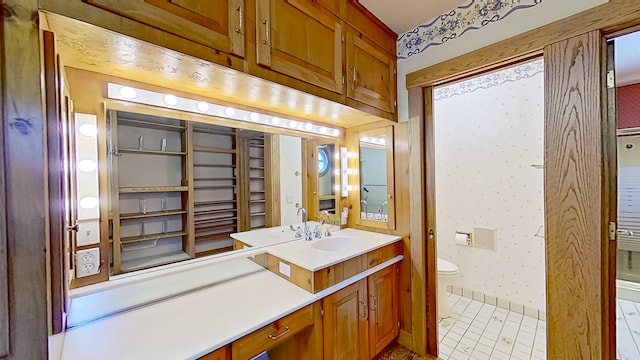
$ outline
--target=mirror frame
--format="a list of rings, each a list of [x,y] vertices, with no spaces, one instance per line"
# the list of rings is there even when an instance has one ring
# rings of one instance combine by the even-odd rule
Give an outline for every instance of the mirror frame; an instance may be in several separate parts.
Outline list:
[[[393,126],[389,125],[383,127],[355,132],[353,142],[357,148],[351,149],[352,153],[357,155],[349,159],[349,168],[356,170],[350,176],[349,182],[354,186],[349,196],[353,211],[352,215],[355,219],[355,224],[374,228],[395,230],[395,185],[394,180],[395,176],[394,153],[394,135]],[[383,136],[388,140],[385,145],[386,153],[387,175],[387,191],[388,203],[387,208],[388,218],[387,222],[361,218],[361,213],[360,202],[361,198],[360,189],[360,138],[365,137],[370,137],[372,136],[380,137]]]
[[[306,175],[306,181],[303,181],[303,191],[306,195],[306,202],[305,206],[307,211],[308,219],[319,221],[319,196],[317,191],[319,180],[319,175],[317,163],[318,159],[318,146],[322,144],[334,144],[334,151],[339,151],[340,147],[340,142],[327,139],[322,139],[314,138],[303,140],[303,152],[305,154],[305,163],[303,164],[304,172]],[[331,214],[331,219],[339,226],[339,213],[344,205],[339,191],[334,191],[336,210],[336,214]],[[338,161],[333,156],[330,160],[335,162],[335,168],[341,167]],[[336,184],[340,184],[340,175],[334,175]]]

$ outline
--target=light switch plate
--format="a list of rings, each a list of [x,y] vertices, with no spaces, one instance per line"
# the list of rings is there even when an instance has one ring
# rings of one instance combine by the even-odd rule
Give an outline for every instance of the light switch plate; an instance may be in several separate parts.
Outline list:
[[[291,277],[291,266],[285,263],[281,262],[279,262],[279,272],[284,275],[288,277]]]
[[[286,203],[291,204],[294,202],[294,195],[288,194],[286,196]]]

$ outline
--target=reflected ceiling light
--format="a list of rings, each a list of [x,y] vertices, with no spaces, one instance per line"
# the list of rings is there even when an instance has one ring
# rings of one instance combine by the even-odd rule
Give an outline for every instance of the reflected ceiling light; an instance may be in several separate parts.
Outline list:
[[[340,191],[340,185],[338,184],[337,183],[334,187],[334,188],[336,191]]]
[[[209,105],[205,102],[198,102],[197,105],[197,109],[202,112],[207,112],[209,109]]]
[[[131,99],[136,97],[136,90],[131,87],[127,86],[123,86],[120,90],[120,93],[124,98]]]
[[[92,160],[85,159],[78,162],[77,166],[80,171],[83,172],[91,172],[95,170],[97,166],[96,162]]]
[[[349,168],[346,170],[346,172],[348,175],[352,175],[353,173],[353,169]]]
[[[351,152],[347,152],[346,155],[347,158],[351,158],[353,157],[353,153]]]
[[[336,152],[334,157],[335,157],[336,160],[339,160],[340,158],[340,153]]]
[[[91,124],[82,124],[78,127],[78,131],[83,135],[89,137],[98,135],[97,134],[97,129],[95,125]]]
[[[334,175],[340,175],[340,169],[335,169],[334,173],[336,174]]]
[[[310,122],[302,122],[298,119],[282,119],[278,117],[216,104],[168,94],[161,93],[144,89],[125,86],[113,83],[107,83],[107,98],[114,99],[153,106],[176,109],[183,111],[214,116],[221,116],[238,121],[249,121],[266,126],[288,127],[297,131],[319,135],[338,137],[341,133],[341,129],[328,126],[323,126],[315,125]],[[95,135],[97,131],[87,131],[83,133],[88,136]],[[134,97],[128,97],[134,94]]]
[[[98,200],[94,197],[85,197],[81,199],[80,200],[80,207],[84,209],[92,209],[98,206]]]
[[[380,138],[382,139],[379,139],[378,143],[382,145],[385,145],[386,144],[386,140],[384,138]]]
[[[177,104],[178,100],[177,97],[171,94],[168,94],[164,96],[164,102],[167,104],[172,106]]]

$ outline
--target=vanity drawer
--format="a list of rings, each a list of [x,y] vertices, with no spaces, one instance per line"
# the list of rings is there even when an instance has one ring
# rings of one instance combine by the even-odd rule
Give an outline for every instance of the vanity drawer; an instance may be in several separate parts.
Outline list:
[[[232,343],[232,359],[237,360],[246,360],[264,351],[272,348],[288,339],[295,334],[307,327],[313,324],[313,305],[309,305],[245,336],[237,340]]]

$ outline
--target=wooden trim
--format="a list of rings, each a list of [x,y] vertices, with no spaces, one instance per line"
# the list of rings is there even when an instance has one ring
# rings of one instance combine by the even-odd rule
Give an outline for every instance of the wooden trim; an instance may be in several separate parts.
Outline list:
[[[10,311],[9,304],[9,284],[10,278],[8,264],[8,259],[7,222],[8,214],[6,202],[6,187],[5,180],[7,177],[5,170],[5,162],[8,158],[4,155],[5,143],[5,130],[0,131],[0,148],[3,153],[0,157],[0,324],[4,324],[0,329],[0,358],[8,357],[10,349],[10,338],[11,326],[9,316]],[[4,75],[5,71],[4,62],[4,56],[0,54],[0,110],[0,129],[8,129],[8,121],[5,121],[4,93],[4,86],[5,82]],[[4,51],[4,46],[5,38],[3,32],[4,23],[0,22],[0,36],[2,40],[0,47],[0,51]]]
[[[607,272],[603,246],[608,241],[608,227],[604,225],[609,214],[608,201],[602,197],[607,192],[604,188],[603,136],[601,120],[601,36],[599,31],[592,31],[583,35],[546,46],[544,50],[545,58],[545,205],[547,280],[547,326],[549,337],[547,344],[547,356],[552,359],[575,358],[607,358],[609,346],[615,346],[615,339],[609,339],[610,334],[602,332],[608,327],[601,322],[608,316],[602,313],[609,279],[603,279]]]
[[[187,127],[182,135],[182,150],[187,153],[183,161],[183,183],[186,179],[187,190],[186,197],[186,203],[183,209],[186,210],[186,214],[183,214],[183,227],[187,233],[185,246],[183,246],[190,258],[194,258],[196,255],[195,236],[195,213],[194,168],[193,164],[195,155],[194,153],[193,134],[193,122],[189,121],[185,121],[184,124]]]
[[[577,14],[485,47],[451,59],[408,74],[406,78],[407,88],[421,87],[439,84],[477,71],[484,68],[493,67],[506,62],[512,62],[539,53],[546,45],[569,39],[584,33],[602,29],[606,32],[614,32],[640,23],[640,2],[631,0],[610,0],[609,2]]]
[[[433,101],[433,87],[423,88],[424,119],[425,163],[425,184],[427,230],[426,247],[426,282],[427,286],[426,290],[427,310],[427,353],[437,357],[438,351],[438,325],[437,306],[436,302],[437,296],[437,246],[436,209],[435,154],[435,128]]]
[[[421,354],[428,353],[437,357],[437,349],[428,348],[428,341],[427,328],[434,325],[427,322],[427,293],[426,262],[427,256],[426,251],[424,219],[426,214],[425,203],[425,153],[424,149],[425,143],[425,108],[424,97],[422,88],[409,89],[409,129],[410,159],[409,176],[412,193],[410,201],[411,254],[412,271],[411,276],[412,324],[411,328],[412,338],[412,350]]]
[[[281,203],[280,180],[280,136],[271,134],[265,134],[265,146],[264,150],[265,172],[265,189],[267,189],[266,196],[267,202],[265,205],[266,219],[265,217],[266,226],[277,226],[281,225]]]
[[[6,223],[9,290],[9,359],[47,359],[47,281],[46,277],[48,229],[48,210],[49,206],[47,188],[45,124],[41,70],[41,45],[40,34],[34,14],[38,11],[38,0],[4,0],[2,6],[4,15],[1,25],[3,67],[1,71],[3,78],[3,95],[7,105],[2,108],[4,122],[4,174],[6,202]]]

